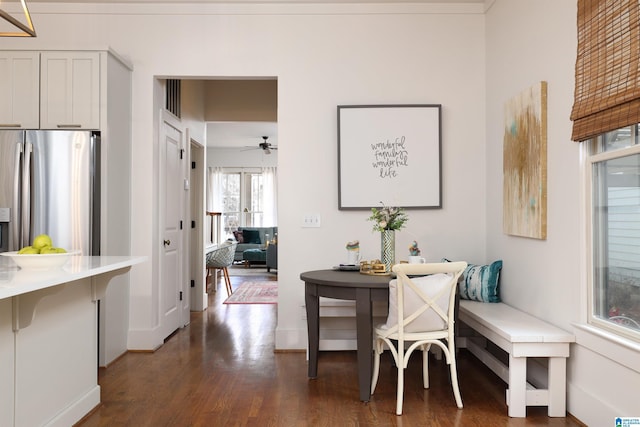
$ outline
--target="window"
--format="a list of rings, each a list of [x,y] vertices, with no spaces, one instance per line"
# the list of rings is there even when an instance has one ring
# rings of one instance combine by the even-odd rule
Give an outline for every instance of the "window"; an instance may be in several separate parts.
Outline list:
[[[238,227],[263,226],[263,174],[260,172],[243,171],[224,171],[222,175],[222,184],[223,204],[222,219],[224,233],[226,238],[232,237],[232,232],[238,229]]]
[[[598,137],[586,142],[588,154],[587,161],[591,200],[590,216],[592,251],[591,255],[589,321],[593,325],[630,338],[640,342],[640,145],[639,126],[635,125],[606,133]]]

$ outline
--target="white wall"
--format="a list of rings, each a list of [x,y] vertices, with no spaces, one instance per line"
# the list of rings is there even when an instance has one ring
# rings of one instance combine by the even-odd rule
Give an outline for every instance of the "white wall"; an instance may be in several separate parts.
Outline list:
[[[585,279],[583,203],[581,199],[580,154],[578,144],[570,140],[572,123],[569,118],[573,101],[574,77],[577,38],[576,29],[576,2],[560,2],[552,0],[495,0],[486,15],[487,95],[487,187],[489,196],[494,195],[487,207],[487,254],[490,259],[502,258],[504,262],[501,280],[501,295],[506,302],[567,330],[578,332],[578,343],[572,346],[568,367],[568,411],[587,425],[598,426],[613,425],[614,416],[636,416],[638,412],[637,391],[640,387],[640,373],[619,363],[623,350],[613,351],[615,360],[599,354],[594,350],[602,346],[614,349],[613,343],[602,340],[593,345],[593,336],[583,339],[585,335],[572,325],[585,321],[584,304],[586,289]],[[502,149],[504,118],[503,111],[505,101],[537,82],[548,81],[548,228],[546,241],[504,235],[502,231]]]
[[[572,123],[569,118],[573,97],[574,70],[576,49],[576,5],[563,2],[522,0],[515,2],[497,0],[487,13],[487,186],[495,196],[495,201],[487,205],[487,252],[490,258],[503,258],[501,296],[509,303],[567,329],[577,317],[577,306],[580,259],[580,228],[578,222],[581,210],[580,202],[579,159],[578,145],[570,140]],[[539,81],[548,81],[548,219],[547,240],[541,240],[510,236],[502,232],[502,158],[504,127],[504,106],[506,101]]]
[[[205,115],[204,111],[205,107],[205,82],[201,80],[183,80],[181,84],[182,106],[182,113],[181,115],[182,121],[189,130],[189,137],[204,145],[206,138],[206,124],[204,121]]]
[[[99,49],[111,47],[133,64],[132,254],[148,256],[151,261],[132,270],[129,349],[151,349],[163,344],[159,326],[157,196],[156,103],[161,93],[154,81],[156,76],[223,77],[275,76],[278,80],[279,249],[280,253],[279,280],[281,288],[276,342],[279,349],[306,348],[306,325],[299,312],[303,301],[302,271],[329,267],[343,261],[345,242],[359,238],[365,258],[379,257],[379,235],[372,234],[367,212],[343,212],[337,210],[336,105],[346,104],[440,103],[443,107],[443,209],[411,212],[407,229],[398,234],[398,252],[416,238],[428,259],[436,260],[444,256],[478,262],[485,261],[486,190],[485,131],[484,18],[482,6],[458,4],[344,5],[158,5],[66,4],[35,3],[30,7],[38,38],[3,39],[3,49]],[[302,229],[302,216],[309,211],[321,214],[321,229]]]

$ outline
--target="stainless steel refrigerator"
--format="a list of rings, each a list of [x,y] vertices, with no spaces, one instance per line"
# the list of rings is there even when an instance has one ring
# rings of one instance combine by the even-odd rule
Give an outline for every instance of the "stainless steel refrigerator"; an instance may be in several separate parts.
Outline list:
[[[99,132],[55,130],[48,131],[32,130],[0,130],[0,251],[16,251],[31,244],[35,235],[44,234],[51,236],[54,246],[64,248],[70,251],[80,251],[85,255],[99,255],[100,208],[99,153]]]

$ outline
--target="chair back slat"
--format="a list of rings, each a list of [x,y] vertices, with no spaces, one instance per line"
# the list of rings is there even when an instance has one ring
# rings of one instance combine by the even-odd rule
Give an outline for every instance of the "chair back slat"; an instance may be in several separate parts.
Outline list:
[[[458,279],[466,267],[466,262],[445,262],[443,263],[411,264],[398,264],[393,266],[393,271],[397,274],[396,285],[397,325],[390,325],[389,334],[397,333],[401,338],[407,333],[414,333],[440,331],[444,332],[453,327],[453,315],[455,300],[455,296]]]

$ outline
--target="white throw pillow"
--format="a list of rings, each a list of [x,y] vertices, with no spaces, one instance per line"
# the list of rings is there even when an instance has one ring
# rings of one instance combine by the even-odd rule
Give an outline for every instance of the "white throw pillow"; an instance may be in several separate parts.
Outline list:
[[[432,275],[412,278],[413,283],[426,295],[432,298],[446,288],[451,280],[452,274],[438,273]],[[436,330],[441,330],[446,328],[446,324],[442,318],[436,313],[430,309],[405,327],[405,332],[416,332]],[[389,312],[387,321],[381,328],[388,329],[396,325],[398,321],[397,304],[397,279],[390,280],[389,291]],[[423,298],[416,294],[412,288],[405,284],[404,289],[404,313],[405,317],[414,312],[424,304]],[[445,292],[436,300],[436,304],[446,313],[448,312],[449,296],[449,292]]]

